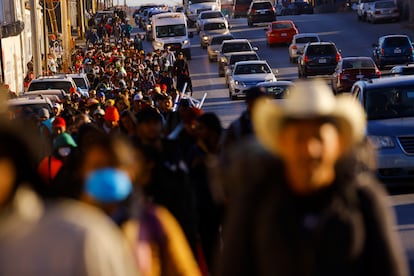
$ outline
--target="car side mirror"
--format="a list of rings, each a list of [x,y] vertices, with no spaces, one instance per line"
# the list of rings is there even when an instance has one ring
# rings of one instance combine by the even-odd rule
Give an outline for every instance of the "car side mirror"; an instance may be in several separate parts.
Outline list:
[[[274,75],[278,75],[279,74],[279,70],[277,69],[273,69],[272,71]]]
[[[188,34],[189,38],[193,38],[194,34],[193,36],[193,32],[189,32]]]
[[[252,47],[253,51],[258,51],[258,47]]]

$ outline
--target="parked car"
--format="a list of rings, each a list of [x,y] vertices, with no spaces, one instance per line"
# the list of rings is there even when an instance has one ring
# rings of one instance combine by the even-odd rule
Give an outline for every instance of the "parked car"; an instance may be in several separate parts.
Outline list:
[[[281,81],[277,80],[279,81],[265,82],[261,82],[257,84],[256,85],[256,86],[261,87],[265,89],[267,95],[273,98],[278,99],[284,98],[284,97],[288,95],[294,84],[292,81]]]
[[[207,11],[202,11],[198,16],[195,25],[197,32],[200,32],[205,21],[207,20],[216,18],[226,20],[226,22],[228,22],[226,17],[225,17],[221,11],[216,11],[211,10]]]
[[[306,44],[312,42],[319,42],[321,41],[319,35],[315,33],[300,33],[295,35],[294,35],[291,43],[289,46],[289,54],[290,62],[293,63],[297,60],[297,57],[303,53],[303,49]]]
[[[52,102],[56,101],[57,98],[59,102],[60,101],[63,100],[65,97],[69,95],[64,90],[60,89],[49,89],[45,90],[41,90],[29,91],[23,93],[23,97],[32,97],[41,96],[49,98]]]
[[[233,53],[235,52],[252,51],[256,51],[259,49],[256,47],[252,47],[252,46],[248,39],[234,39],[230,40],[227,40],[223,41],[219,49],[219,52],[217,57],[218,67],[218,73],[219,77],[224,77],[225,75],[225,66],[227,65],[228,61],[228,56]]]
[[[289,44],[292,42],[293,38],[294,35],[298,34],[298,30],[292,20],[285,20],[281,21],[275,21],[269,24],[268,28],[264,29],[266,30],[266,42],[268,46],[271,46],[277,44],[285,43]]]
[[[37,96],[20,97],[12,99],[7,100],[8,114],[10,118],[15,118],[19,117],[24,114],[32,114],[36,116],[39,112],[40,109],[45,108],[49,111],[50,115],[52,112],[53,103],[46,97],[39,95],[35,95]]]
[[[294,3],[290,3],[286,8],[282,10],[282,15],[293,15],[308,14],[312,14],[314,13],[313,6],[310,4],[306,2],[292,2]]]
[[[379,1],[373,2],[373,4],[369,6],[366,17],[367,22],[376,23],[380,21],[398,21],[400,18],[400,14],[399,10],[397,6],[394,2],[393,0],[386,0],[382,1]]]
[[[382,75],[380,71],[373,60],[369,57],[345,57],[340,60],[332,76],[331,80],[332,88],[335,94],[342,92],[349,91],[354,83],[359,80],[366,79],[378,78]]]
[[[77,74],[67,74],[67,76],[71,77],[74,81],[76,85],[78,90],[80,90],[81,95],[87,97],[89,97],[89,90],[91,89],[88,77],[87,78],[87,74],[83,73],[79,73]]]
[[[334,72],[338,62],[341,58],[341,53],[333,42],[311,42],[313,43],[308,43],[305,47],[302,55],[298,57],[298,74],[299,78],[306,78],[307,76],[324,75],[330,75]]]
[[[408,64],[406,65],[399,65],[392,67],[390,71],[390,75],[396,76],[403,75],[414,75],[414,64]]]
[[[54,89],[63,89],[66,93],[70,93],[76,91],[77,87],[74,81],[71,77],[64,75],[57,75],[53,76],[43,76],[32,80],[29,85],[28,90],[29,91],[39,90]]]
[[[410,38],[406,35],[386,35],[379,38],[377,43],[373,44],[374,49],[373,54],[374,60],[379,68],[383,69],[387,66],[391,65],[404,64],[411,62],[413,62],[413,45]]]
[[[221,34],[227,34],[230,32],[228,27],[227,20],[221,18],[219,19],[210,19],[205,21],[199,34],[200,38],[200,42],[201,46],[203,49],[207,48],[209,42],[212,35]]]
[[[358,20],[366,21],[368,9],[369,9],[370,5],[371,5],[377,0],[359,0],[357,8],[357,16]]]
[[[230,75],[231,77],[233,70],[233,69],[236,62],[242,61],[255,60],[259,60],[259,58],[258,54],[254,51],[248,51],[244,52],[235,52],[228,56],[228,62],[226,66],[225,67],[225,83],[227,88],[229,84]]]
[[[217,61],[217,57],[218,55],[219,49],[223,41],[228,40],[234,39],[234,37],[232,34],[228,33],[229,34],[225,34],[213,35],[209,37],[209,40],[207,48],[208,58],[210,62],[214,62]]]
[[[275,11],[276,16],[281,15],[282,15],[282,12],[284,8],[282,4],[276,4],[274,5]]]
[[[414,180],[414,143],[414,93],[413,89],[414,85],[414,76],[400,76],[393,78],[386,78],[374,79],[367,81],[359,81],[355,83],[351,91],[352,95],[360,102],[365,109],[366,115],[368,122],[366,131],[368,140],[374,145],[377,151],[377,174],[380,180],[389,186],[403,184],[412,184]]]
[[[265,0],[253,0],[251,3],[249,8],[247,12],[247,23],[249,27],[252,27],[254,24],[259,23],[265,23],[272,22],[276,20],[275,8],[273,6],[271,1]]]
[[[266,61],[262,60],[254,60],[252,61],[241,61],[236,63],[233,71],[229,81],[229,97],[231,100],[236,99],[239,97],[245,97],[246,90],[253,86],[254,86],[261,82],[267,82],[276,81],[276,77],[273,72],[271,68]]]

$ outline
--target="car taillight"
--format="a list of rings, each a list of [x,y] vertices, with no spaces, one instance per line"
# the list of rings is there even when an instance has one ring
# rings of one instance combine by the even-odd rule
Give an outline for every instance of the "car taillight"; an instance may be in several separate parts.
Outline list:
[[[297,50],[297,46],[295,44],[294,46],[293,44],[292,49]]]
[[[273,6],[272,9],[271,9],[273,13],[275,12],[275,8]]]
[[[413,48],[410,48],[409,51],[410,54],[414,53],[413,52]]]
[[[341,54],[337,52],[336,57],[336,62],[339,62],[341,58]]]
[[[304,63],[308,63],[309,61],[309,59],[307,55],[305,55],[303,59]]]
[[[377,69],[375,69],[375,73],[378,78],[382,77],[381,76],[381,71],[380,71]]]
[[[382,13],[379,11],[376,11],[373,13],[377,15],[380,14]]]
[[[338,77],[341,81],[343,78],[343,73],[339,73]]]
[[[252,14],[256,13],[256,11],[257,10],[253,9],[251,11]]]
[[[381,55],[384,55],[385,53],[384,49],[382,47],[381,49]]]

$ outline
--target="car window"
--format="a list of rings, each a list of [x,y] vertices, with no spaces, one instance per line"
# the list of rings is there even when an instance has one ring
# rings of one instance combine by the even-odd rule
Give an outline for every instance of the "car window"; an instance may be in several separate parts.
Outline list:
[[[222,52],[224,53],[235,52],[250,51],[251,49],[250,45],[246,43],[230,43],[223,45],[223,47]]]
[[[86,81],[82,78],[76,78],[72,77],[72,78],[74,81],[77,87],[79,87],[83,89],[87,89],[88,88],[87,85]]]
[[[388,87],[371,89],[367,91],[366,102],[366,108],[367,116],[368,120],[384,119],[402,117],[414,117],[414,89],[410,86],[403,86],[401,87],[390,88]]]
[[[204,13],[200,15],[201,19],[219,18],[223,17],[221,13],[219,12],[211,12],[207,13]]]
[[[391,1],[387,2],[379,2],[375,3],[375,8],[379,9],[384,8],[391,8],[395,7],[394,3]]]
[[[216,22],[214,23],[210,23],[204,24],[204,30],[216,30],[225,29],[226,27],[225,23],[221,22]]]
[[[254,3],[252,6],[252,8],[257,10],[264,9],[270,9],[272,8],[272,4],[269,2],[263,2],[259,3]]]
[[[306,43],[313,42],[317,42],[320,40],[316,37],[299,37],[301,38],[296,38],[296,43]]]
[[[397,47],[406,46],[410,46],[410,44],[407,38],[405,37],[389,37],[384,40],[384,47]]]
[[[70,92],[70,87],[71,89],[72,85],[70,82],[66,82],[58,81],[60,82],[54,81],[50,82],[46,81],[42,81],[38,82],[34,82],[30,83],[28,90],[31,91],[38,90],[57,89],[61,89],[68,93]]]
[[[210,44],[213,45],[221,44],[221,43],[226,40],[230,40],[233,38],[231,37],[213,37]]]
[[[319,45],[315,46],[312,46],[308,47],[307,52],[308,55],[335,55],[336,53],[336,52],[335,48],[329,45]]]
[[[258,56],[256,55],[234,55],[232,56],[231,56],[229,64],[231,65],[237,63],[235,62],[243,61],[254,60],[258,60]]]
[[[258,74],[269,73],[271,72],[268,66],[267,66],[263,64],[246,64],[242,65],[238,65],[235,70],[235,74]]]
[[[272,28],[273,30],[282,29],[286,29],[293,28],[292,24],[288,23],[279,23],[277,24],[272,24]]]
[[[356,60],[344,60],[342,65],[343,69],[352,69],[359,68],[357,69],[366,68],[374,68],[375,66],[374,62],[372,60],[368,59],[358,59]]]

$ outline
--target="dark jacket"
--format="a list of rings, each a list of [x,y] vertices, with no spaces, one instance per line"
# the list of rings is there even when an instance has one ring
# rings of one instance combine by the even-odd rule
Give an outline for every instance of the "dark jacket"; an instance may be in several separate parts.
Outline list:
[[[287,185],[282,162],[273,158],[268,154],[264,153],[251,159],[251,169],[239,168],[240,191],[231,202],[225,229],[223,254],[219,260],[217,275],[281,275],[285,276],[296,275],[322,276],[327,275],[408,275],[407,264],[396,233],[393,228],[394,222],[386,198],[386,193],[369,172],[357,172],[355,162],[348,160],[338,166],[336,179],[332,186],[310,196],[298,196],[292,193]],[[250,151],[244,147],[244,152]],[[254,173],[257,167],[258,173]]]

